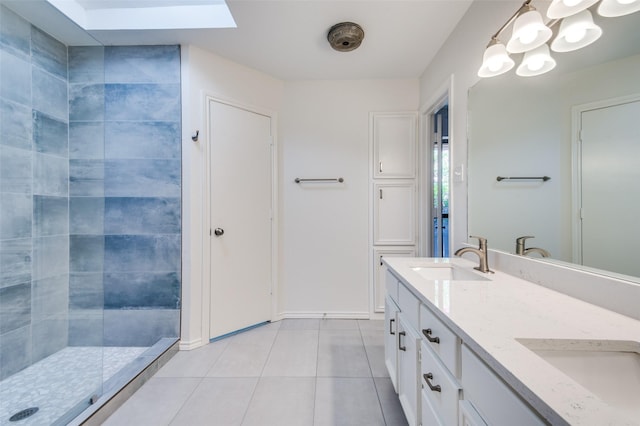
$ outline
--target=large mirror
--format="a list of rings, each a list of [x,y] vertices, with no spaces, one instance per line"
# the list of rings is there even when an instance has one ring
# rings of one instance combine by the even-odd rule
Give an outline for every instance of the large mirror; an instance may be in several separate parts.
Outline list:
[[[553,259],[626,276],[640,277],[640,263],[631,248],[640,238],[640,12],[617,18],[601,18],[594,11],[594,19],[603,30],[603,36],[593,44],[578,51],[552,54],[559,65],[551,72],[537,77],[519,77],[512,72],[480,81],[469,90],[468,145],[469,232],[473,235],[482,235],[488,237],[490,248],[516,253],[516,237],[535,236],[526,242],[526,247],[543,248]],[[527,179],[497,180],[498,176],[542,178],[547,175],[550,179]],[[592,148],[585,140],[599,140],[599,146]],[[542,251],[530,251],[529,255],[539,257]],[[582,127],[582,143],[575,142]]]

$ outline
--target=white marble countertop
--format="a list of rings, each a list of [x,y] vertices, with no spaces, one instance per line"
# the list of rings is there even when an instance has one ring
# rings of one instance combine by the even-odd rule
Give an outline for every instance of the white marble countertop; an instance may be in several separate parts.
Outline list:
[[[640,425],[640,418],[631,418],[608,404],[521,344],[515,339],[561,339],[570,341],[617,341],[640,342],[640,321],[588,303],[496,270],[494,274],[476,273],[486,277],[489,281],[428,281],[411,268],[448,263],[470,270],[478,264],[465,259],[403,258],[385,257],[384,262],[419,299],[436,313],[442,321],[461,337],[464,342],[551,424],[590,425]]]

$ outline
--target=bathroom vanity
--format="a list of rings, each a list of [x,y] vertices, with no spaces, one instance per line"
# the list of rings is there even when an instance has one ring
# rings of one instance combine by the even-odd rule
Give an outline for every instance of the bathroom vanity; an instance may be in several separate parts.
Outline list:
[[[476,263],[460,258],[383,258],[386,265],[385,336],[385,361],[393,384],[410,425],[575,425],[640,425],[640,321],[498,270],[493,273],[482,273],[473,269]]]

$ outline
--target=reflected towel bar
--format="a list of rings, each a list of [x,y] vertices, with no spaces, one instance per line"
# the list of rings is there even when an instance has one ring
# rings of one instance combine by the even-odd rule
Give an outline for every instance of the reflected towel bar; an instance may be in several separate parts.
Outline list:
[[[338,178],[319,178],[311,179],[301,178],[297,178],[295,179],[295,183],[311,182],[336,182],[341,183],[345,180],[341,177]]]
[[[507,180],[541,180],[546,182],[547,181],[551,179],[549,176],[533,177],[507,177],[497,176],[496,180],[500,182],[500,181]]]

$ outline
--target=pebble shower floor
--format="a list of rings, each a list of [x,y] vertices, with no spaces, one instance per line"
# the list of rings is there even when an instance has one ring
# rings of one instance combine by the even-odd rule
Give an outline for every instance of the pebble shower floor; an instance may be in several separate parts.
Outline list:
[[[0,426],[16,425],[23,426],[50,425],[54,423],[83,399],[87,398],[98,389],[100,385],[149,348],[143,347],[67,347],[0,382]],[[13,422],[9,420],[14,414],[32,407],[39,407],[38,411],[29,417]]]

